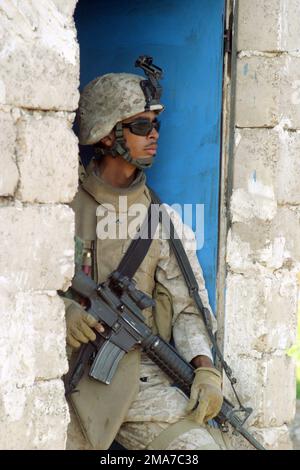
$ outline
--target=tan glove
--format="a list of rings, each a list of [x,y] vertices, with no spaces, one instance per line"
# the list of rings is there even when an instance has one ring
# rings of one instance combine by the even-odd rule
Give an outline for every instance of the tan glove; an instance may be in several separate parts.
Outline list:
[[[105,331],[102,325],[98,323],[96,319],[92,315],[88,313],[78,304],[73,303],[66,311],[66,316],[67,344],[73,348],[78,349],[82,343],[88,343],[88,341],[93,341],[96,339],[96,335],[92,328],[94,328],[100,332]]]
[[[187,411],[191,412],[191,416],[194,421],[201,425],[213,418],[218,414],[222,406],[223,401],[223,397],[221,389],[221,375],[217,369],[209,367],[202,367],[195,369],[195,375],[191,390],[190,400],[188,404]]]

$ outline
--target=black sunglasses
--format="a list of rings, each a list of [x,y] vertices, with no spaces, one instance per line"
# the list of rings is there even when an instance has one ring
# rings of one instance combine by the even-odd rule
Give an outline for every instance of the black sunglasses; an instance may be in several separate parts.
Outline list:
[[[158,133],[160,128],[161,123],[156,118],[152,121],[149,120],[149,119],[141,118],[134,121],[126,124],[122,124],[123,128],[129,128],[132,133],[136,135],[143,136],[147,136],[151,133],[153,129],[157,129],[156,130]]]

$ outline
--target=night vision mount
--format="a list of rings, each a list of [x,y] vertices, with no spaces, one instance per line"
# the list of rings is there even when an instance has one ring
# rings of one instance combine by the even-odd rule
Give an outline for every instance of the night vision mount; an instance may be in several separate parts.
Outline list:
[[[150,110],[151,106],[160,104],[160,100],[162,92],[162,88],[158,81],[163,77],[163,73],[162,69],[153,64],[153,58],[149,56],[143,55],[145,56],[139,56],[135,63],[135,67],[141,67],[148,79],[141,81],[141,87],[144,93],[146,101],[146,110]]]

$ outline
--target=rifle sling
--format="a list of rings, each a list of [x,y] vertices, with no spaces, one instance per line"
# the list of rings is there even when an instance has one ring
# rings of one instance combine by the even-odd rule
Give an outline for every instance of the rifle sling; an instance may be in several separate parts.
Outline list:
[[[216,341],[213,331],[210,315],[208,309],[204,307],[200,296],[198,284],[190,264],[189,260],[182,243],[176,231],[170,216],[157,195],[151,188],[149,188],[152,201],[155,207],[159,207],[159,213],[160,221],[168,234],[170,231],[170,244],[184,278],[190,294],[193,299],[198,310],[202,317],[211,341],[215,349],[217,355],[230,382],[235,379],[231,379],[232,371],[225,361]]]
[[[211,323],[210,319],[204,312],[204,307],[200,297],[198,293],[199,287],[188,258],[182,243],[176,231],[172,221],[167,211],[158,197],[153,190],[149,188],[153,203],[156,205],[159,205],[160,211],[160,220],[162,224],[168,233],[170,232],[170,244],[172,248],[179,266],[184,278],[190,294],[194,299],[196,304],[202,315],[206,326],[207,326],[211,329]]]
[[[159,222],[158,211],[157,206],[150,204],[147,215],[144,220],[139,230],[130,244],[117,269],[118,272],[127,277],[131,279],[134,275],[143,261],[150,247],[153,240],[154,235]],[[152,211],[157,211],[157,217],[152,218]]]

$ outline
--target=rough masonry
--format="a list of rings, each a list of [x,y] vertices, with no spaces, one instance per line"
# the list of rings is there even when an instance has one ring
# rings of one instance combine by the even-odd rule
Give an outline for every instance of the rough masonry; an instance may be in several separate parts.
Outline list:
[[[61,377],[66,371],[64,306],[56,291],[67,287],[73,274],[73,241],[74,221],[73,212],[65,205],[72,200],[77,188],[77,171],[78,149],[77,140],[72,130],[73,116],[78,104],[79,56],[73,17],[76,0],[1,0],[0,6],[0,147],[2,168],[0,179],[0,309],[1,313],[0,336],[0,427],[6,431],[0,434],[0,449],[64,449],[69,416]]]
[[[238,39],[235,144],[233,167],[233,185],[230,206],[231,225],[227,240],[227,269],[224,349],[228,360],[233,365],[234,373],[239,379],[238,388],[245,403],[256,409],[249,422],[255,434],[269,449],[291,449],[287,425],[293,420],[295,409],[295,364],[286,351],[295,341],[297,301],[297,273],[300,269],[300,158],[300,0],[239,0]],[[242,449],[245,444],[240,441],[239,445]]]
[[[73,274],[74,248],[73,244],[74,222],[73,212],[65,205],[72,200],[77,188],[77,140],[72,130],[74,114],[78,104],[79,56],[73,17],[76,0],[0,0],[0,147],[2,167],[0,178],[0,353],[0,427],[6,431],[0,435],[0,449],[64,449],[69,418],[61,377],[66,371],[64,307],[56,291],[68,287]],[[300,271],[300,158],[300,0],[239,0],[236,112],[232,194],[230,204],[230,228],[227,239],[227,262],[224,340],[224,353],[239,380],[238,389],[245,403],[256,408],[250,423],[256,436],[272,449],[291,448],[287,425],[293,420],[295,408],[294,362],[285,353],[295,340],[297,293],[296,273]],[[225,395],[232,396],[225,382]]]

